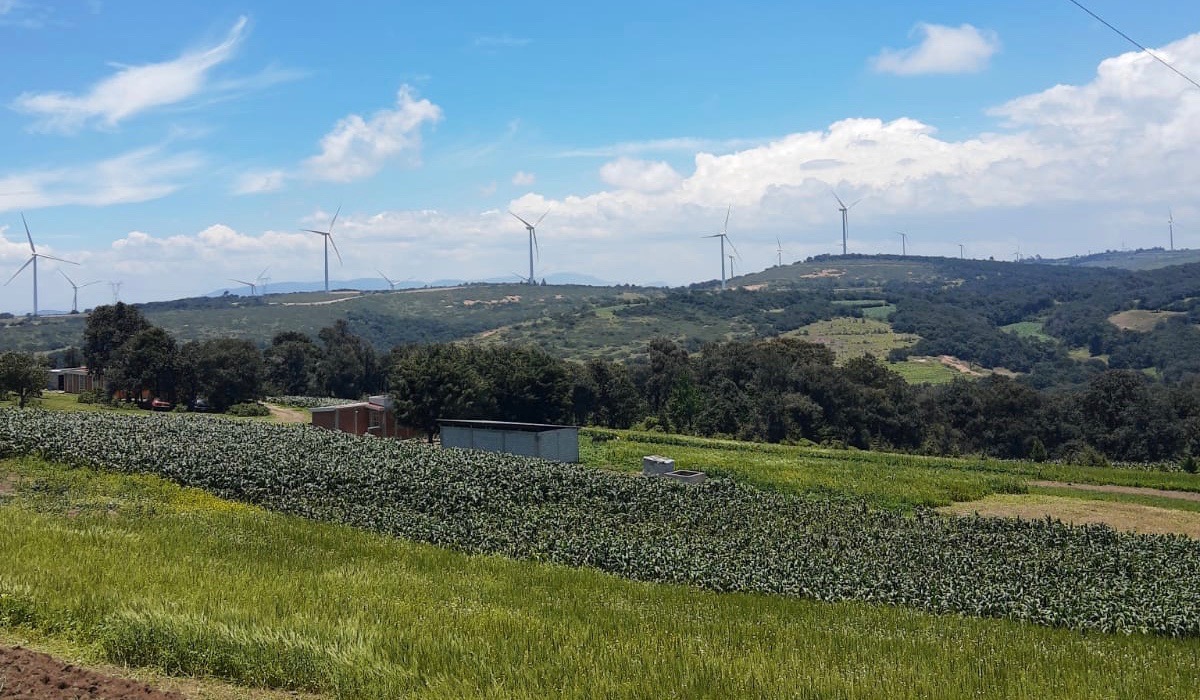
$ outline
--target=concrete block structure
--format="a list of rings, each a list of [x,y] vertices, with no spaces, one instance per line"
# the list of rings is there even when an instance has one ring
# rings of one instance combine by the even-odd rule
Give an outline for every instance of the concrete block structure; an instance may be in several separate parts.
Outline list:
[[[444,448],[450,447],[498,452],[542,458],[562,462],[575,463],[579,462],[579,427],[570,426],[478,420],[439,420],[441,443]]]

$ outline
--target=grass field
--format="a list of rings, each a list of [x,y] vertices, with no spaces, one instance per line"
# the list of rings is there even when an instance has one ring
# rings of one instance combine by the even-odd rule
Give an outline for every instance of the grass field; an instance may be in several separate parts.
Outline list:
[[[1172,317],[1183,315],[1182,312],[1161,311],[1153,310],[1128,310],[1111,315],[1108,320],[1119,329],[1141,332],[1149,332],[1160,323]]]
[[[972,376],[947,366],[936,358],[926,357],[911,357],[903,362],[889,363],[889,369],[899,374],[910,384],[940,384],[947,383],[958,377],[971,378]]]
[[[855,357],[870,355],[884,359],[891,350],[909,347],[917,342],[917,335],[895,333],[888,323],[871,318],[857,318],[841,317],[825,321],[819,321],[802,327],[785,335],[823,344],[833,350],[839,363]]]
[[[1039,340],[1053,342],[1055,339],[1044,332],[1042,321],[1024,321],[1017,323],[1001,326],[1001,330],[1011,333],[1021,337],[1034,338]]]
[[[641,470],[641,460],[644,455],[659,454],[675,459],[678,469],[692,469],[729,477],[763,487],[791,493],[858,496],[888,507],[941,506],[960,501],[973,501],[995,493],[1026,493],[1029,481],[1037,480],[1144,487],[1200,492],[1200,475],[1136,469],[1087,467],[1066,464],[937,457],[740,442],[627,431],[594,431],[594,434],[618,436],[608,440],[581,439],[581,457],[585,465],[631,472]]]
[[[0,462],[0,564],[0,622],[12,635],[29,629],[63,647],[120,664],[156,666],[173,673],[222,677],[242,684],[313,690],[338,698],[596,698],[961,698],[965,697],[1072,698],[1192,697],[1200,662],[1200,643],[1134,635],[1084,634],[1006,622],[939,616],[868,604],[826,604],[756,595],[707,593],[684,587],[633,583],[591,571],[463,554],[231,504],[153,478],[104,475],[24,459]]]

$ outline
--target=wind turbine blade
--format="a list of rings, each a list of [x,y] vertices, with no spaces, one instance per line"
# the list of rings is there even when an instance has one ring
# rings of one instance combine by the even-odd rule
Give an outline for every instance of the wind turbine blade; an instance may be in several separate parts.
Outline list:
[[[511,215],[522,223],[527,227],[532,227],[535,226],[531,224],[525,220],[521,217],[510,211],[509,210],[510,215]]]
[[[339,264],[343,264],[342,258],[334,240],[331,233],[327,235],[329,242],[332,246],[338,259]]]
[[[535,227],[540,224],[543,219],[549,214],[553,207],[552,207],[548,209],[547,209],[545,213],[533,224]]]
[[[337,219],[340,212],[341,205],[339,204],[334,216],[329,227],[329,232],[331,235],[335,223]]]
[[[6,286],[14,279],[27,267],[32,263],[35,258],[31,257],[26,263],[19,268],[14,274],[5,284]]]
[[[251,287],[256,286],[252,283],[247,281],[231,278],[230,277],[230,281],[238,282],[238,283]]]
[[[534,245],[536,258],[540,261],[540,246],[539,246],[536,234],[536,228],[531,228]]]
[[[831,192],[839,204],[841,208],[847,208],[843,201],[840,198],[836,192],[837,191],[831,191]]]
[[[726,236],[726,241],[730,248],[733,252],[735,256],[739,259],[741,258],[740,254],[730,240]]]
[[[309,232],[325,236],[330,234],[330,232],[311,229],[299,229],[304,232]]]
[[[264,268],[262,272],[257,276],[257,279],[262,279],[262,278],[266,273],[269,269],[269,265],[268,267]]]
[[[93,281],[81,285],[80,284],[78,288],[83,288],[97,284],[101,283],[103,281]]]
[[[67,274],[59,267],[58,271],[71,285],[75,289],[79,288]]]
[[[865,198],[861,198],[850,204],[847,208],[846,206],[847,210],[851,209],[863,200]]]
[[[42,258],[75,265],[79,265],[79,263],[43,254],[36,254],[36,257]]]
[[[31,234],[27,223],[22,212],[21,216],[24,227],[27,234],[27,238],[32,252],[36,254],[36,249],[32,240]]]
[[[715,237],[719,238],[724,236],[727,234],[721,233],[717,233],[719,234],[707,235],[701,236],[701,238],[711,238]]]
[[[722,233],[727,233],[728,226],[731,210],[731,203],[727,208],[727,212]]]

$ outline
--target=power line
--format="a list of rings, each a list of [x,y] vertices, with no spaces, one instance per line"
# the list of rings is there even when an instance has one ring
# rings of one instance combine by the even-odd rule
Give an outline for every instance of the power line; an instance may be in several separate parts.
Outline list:
[[[1096,14],[1076,0],[1067,0],[1119,35],[1148,55],[1196,87],[1200,89],[1200,83],[1185,74],[1113,25],[1108,22]]]

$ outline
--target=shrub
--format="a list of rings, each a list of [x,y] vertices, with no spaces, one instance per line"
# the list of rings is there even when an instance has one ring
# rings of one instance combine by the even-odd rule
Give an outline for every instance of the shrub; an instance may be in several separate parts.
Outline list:
[[[270,411],[265,405],[255,402],[251,403],[240,403],[229,407],[226,412],[227,414],[239,417],[260,417],[270,415]]]

